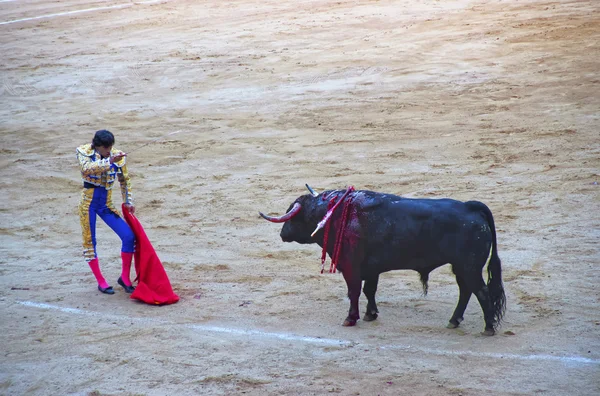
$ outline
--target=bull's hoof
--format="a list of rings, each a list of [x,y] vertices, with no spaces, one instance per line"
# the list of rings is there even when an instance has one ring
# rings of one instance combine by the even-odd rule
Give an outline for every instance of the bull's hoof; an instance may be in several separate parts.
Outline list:
[[[353,319],[346,318],[343,324],[344,327],[348,327],[355,326],[357,322],[357,320]]]
[[[454,329],[458,327],[463,320],[462,316],[461,318],[451,319],[446,327],[449,329]]]
[[[495,334],[495,333],[494,329],[484,329],[486,330],[481,333],[484,336],[494,336]]]
[[[363,318],[364,321],[373,321],[377,319],[378,315],[377,313],[365,313],[364,317]]]

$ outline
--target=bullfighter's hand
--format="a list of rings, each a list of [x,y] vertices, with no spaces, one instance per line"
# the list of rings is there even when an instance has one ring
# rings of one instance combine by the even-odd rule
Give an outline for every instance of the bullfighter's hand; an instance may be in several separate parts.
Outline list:
[[[113,164],[113,163],[121,161],[121,159],[127,155],[126,153],[120,152],[110,157],[110,163]]]

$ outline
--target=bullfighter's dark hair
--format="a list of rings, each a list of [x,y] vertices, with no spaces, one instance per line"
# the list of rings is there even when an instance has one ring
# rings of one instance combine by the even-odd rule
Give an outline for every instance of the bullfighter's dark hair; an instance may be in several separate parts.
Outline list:
[[[110,131],[106,130],[98,130],[95,134],[92,142],[92,146],[93,148],[98,147],[110,147],[114,145],[115,140],[114,136]]]

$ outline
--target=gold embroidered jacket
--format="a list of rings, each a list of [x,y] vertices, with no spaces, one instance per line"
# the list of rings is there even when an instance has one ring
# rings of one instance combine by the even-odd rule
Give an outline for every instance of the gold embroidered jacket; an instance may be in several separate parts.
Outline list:
[[[86,144],[77,148],[76,152],[83,181],[108,190],[112,190],[115,180],[119,180],[123,202],[127,204],[133,205],[133,195],[132,197],[130,178],[127,169],[125,156],[120,161],[110,164],[110,158],[102,159],[99,153],[91,147],[91,144]],[[112,147],[111,155],[117,155],[120,151]]]

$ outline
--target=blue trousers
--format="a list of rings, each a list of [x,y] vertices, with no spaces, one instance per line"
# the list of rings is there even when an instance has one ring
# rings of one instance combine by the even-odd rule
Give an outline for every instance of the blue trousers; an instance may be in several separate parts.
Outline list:
[[[84,255],[86,261],[90,261],[97,257],[96,246],[96,221],[98,216],[119,236],[122,242],[121,252],[134,252],[135,242],[135,236],[128,225],[119,214],[114,207],[111,197],[112,190],[107,190],[102,187],[96,187],[94,188],[84,188],[79,207],[80,220],[82,228]]]

